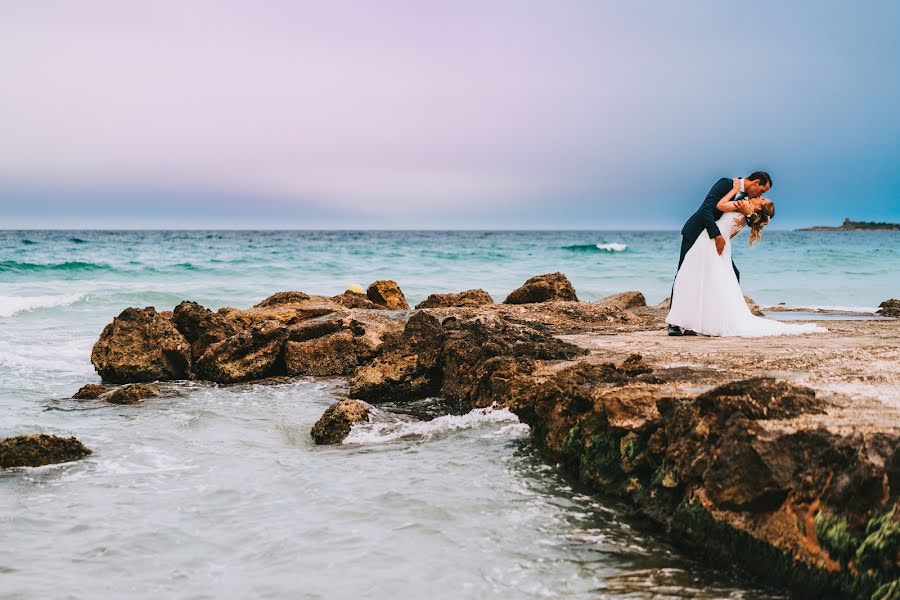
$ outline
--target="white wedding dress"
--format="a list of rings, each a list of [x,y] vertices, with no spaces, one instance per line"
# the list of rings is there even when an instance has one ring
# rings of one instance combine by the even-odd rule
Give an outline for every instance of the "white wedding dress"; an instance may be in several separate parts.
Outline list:
[[[715,242],[704,229],[687,253],[675,279],[672,304],[665,322],[702,334],[714,336],[737,336],[750,337],[798,334],[828,331],[815,324],[789,324],[753,315],[745,302],[741,288],[732,266],[732,251],[731,236],[745,226],[743,215],[738,212],[726,212],[716,223],[725,241],[725,247],[721,255],[717,253]]]

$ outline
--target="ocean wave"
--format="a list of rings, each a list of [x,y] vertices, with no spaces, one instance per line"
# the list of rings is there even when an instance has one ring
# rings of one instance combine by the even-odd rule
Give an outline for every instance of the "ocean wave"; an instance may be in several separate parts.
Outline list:
[[[375,417],[372,421],[357,424],[352,428],[350,433],[344,441],[345,444],[364,444],[381,443],[409,439],[428,440],[438,436],[457,431],[483,428],[489,426],[501,426],[490,432],[487,437],[523,437],[529,430],[527,425],[520,423],[516,415],[506,409],[489,408],[476,409],[464,415],[445,415],[429,421],[410,420],[375,409],[370,412],[370,418]]]
[[[576,252],[608,252],[612,253],[625,251],[628,247],[627,244],[619,243],[599,243],[597,244],[582,244],[563,246],[563,249]]]
[[[59,263],[35,263],[7,260],[5,261],[0,261],[0,272],[35,272],[58,271],[72,272],[75,271],[89,271],[112,270],[111,266],[107,264],[77,261],[70,261]]]
[[[68,238],[70,242],[78,244],[82,244],[89,243],[89,242],[90,241],[75,237]]]
[[[27,245],[33,245],[38,244],[38,242],[28,239],[22,239],[21,242],[22,244]]]
[[[0,318],[6,317],[10,317],[19,313],[46,308],[65,306],[73,304],[84,298],[83,294],[67,294],[65,295],[54,295],[32,296],[20,297],[22,296],[0,296]]]

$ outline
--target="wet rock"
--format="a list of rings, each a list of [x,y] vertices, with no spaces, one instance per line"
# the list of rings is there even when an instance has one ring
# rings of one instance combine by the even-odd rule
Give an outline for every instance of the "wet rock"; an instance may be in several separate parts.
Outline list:
[[[378,309],[383,307],[378,305],[373,302],[363,293],[348,290],[341,294],[331,298],[333,301],[347,308],[360,309]]]
[[[401,335],[390,337],[385,341],[381,356],[369,364],[360,367],[350,382],[350,396],[374,403],[396,400],[415,399],[440,393],[440,359],[446,332],[437,318],[423,311],[412,316],[406,324]]]
[[[197,361],[210,346],[236,334],[240,330],[237,326],[219,313],[215,313],[195,302],[183,301],[173,310],[173,321],[176,327],[191,345],[191,355],[193,361]]]
[[[143,309],[127,308],[104,329],[92,350],[91,361],[102,378],[106,381],[117,383],[142,382],[160,380],[187,379],[191,370],[191,354],[190,345],[171,320],[157,313],[152,306]]]
[[[320,419],[316,422],[311,431],[313,439],[317,445],[332,444],[340,444],[349,434],[353,425],[366,420],[369,414],[370,406],[357,400],[346,399],[333,404],[325,411]]]
[[[410,307],[403,293],[395,281],[391,280],[377,280],[371,284],[367,290],[366,294],[369,300],[375,304],[386,308],[390,310],[409,310]]]
[[[95,399],[105,393],[112,391],[112,388],[98,384],[87,384],[81,388],[71,397],[74,399]]]
[[[558,272],[550,274],[539,275],[529,279],[519,288],[510,293],[503,304],[520,304],[537,303],[553,301],[578,301],[574,288],[564,274]]]
[[[160,395],[160,390],[157,386],[146,384],[131,384],[116,389],[110,393],[100,396],[100,399],[112,404],[129,405],[136,404],[148,398],[155,397]]]
[[[195,365],[196,377],[220,383],[233,383],[284,374],[284,366],[281,358],[284,345],[289,331],[278,323],[263,323],[248,328],[228,338],[210,346]]]
[[[461,408],[490,405],[495,399],[488,391],[494,388],[491,379],[498,368],[509,368],[509,361],[534,361],[565,360],[584,355],[586,351],[554,337],[548,333],[526,325],[513,323],[491,316],[480,316],[474,318],[447,323],[449,332],[443,349],[442,392],[446,397],[457,402]]]
[[[644,295],[638,291],[628,291],[615,294],[596,301],[595,304],[602,306],[614,307],[623,310],[642,307],[646,306],[646,301]]]
[[[311,296],[303,292],[295,291],[284,291],[282,292],[278,292],[268,297],[254,306],[254,308],[270,308],[285,304],[292,304],[301,303],[309,300]]]
[[[432,308],[459,307],[476,307],[495,304],[492,298],[486,290],[478,289],[473,289],[457,293],[433,294],[429,295],[425,300],[416,305],[415,309]]]
[[[66,438],[54,435],[39,434],[13,437],[0,440],[0,468],[31,467],[74,461],[83,458],[93,452],[74,437]]]
[[[888,317],[900,318],[900,300],[894,299],[890,299],[883,302],[879,305],[879,310],[875,313],[881,316]]]

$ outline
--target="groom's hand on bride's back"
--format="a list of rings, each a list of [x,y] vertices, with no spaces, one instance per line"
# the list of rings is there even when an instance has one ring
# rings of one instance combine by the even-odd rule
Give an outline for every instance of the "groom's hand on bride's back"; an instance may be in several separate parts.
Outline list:
[[[715,243],[718,255],[721,255],[725,247],[725,241],[723,236],[719,235],[714,238]]]

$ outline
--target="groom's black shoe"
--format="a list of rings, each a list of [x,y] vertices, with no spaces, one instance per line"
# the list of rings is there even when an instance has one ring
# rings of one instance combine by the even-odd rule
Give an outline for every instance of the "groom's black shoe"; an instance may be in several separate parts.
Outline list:
[[[682,335],[687,336],[696,336],[699,335],[695,332],[691,330],[687,329],[683,329],[682,331]]]
[[[668,336],[681,336],[685,334],[681,327],[674,325],[668,325]]]

